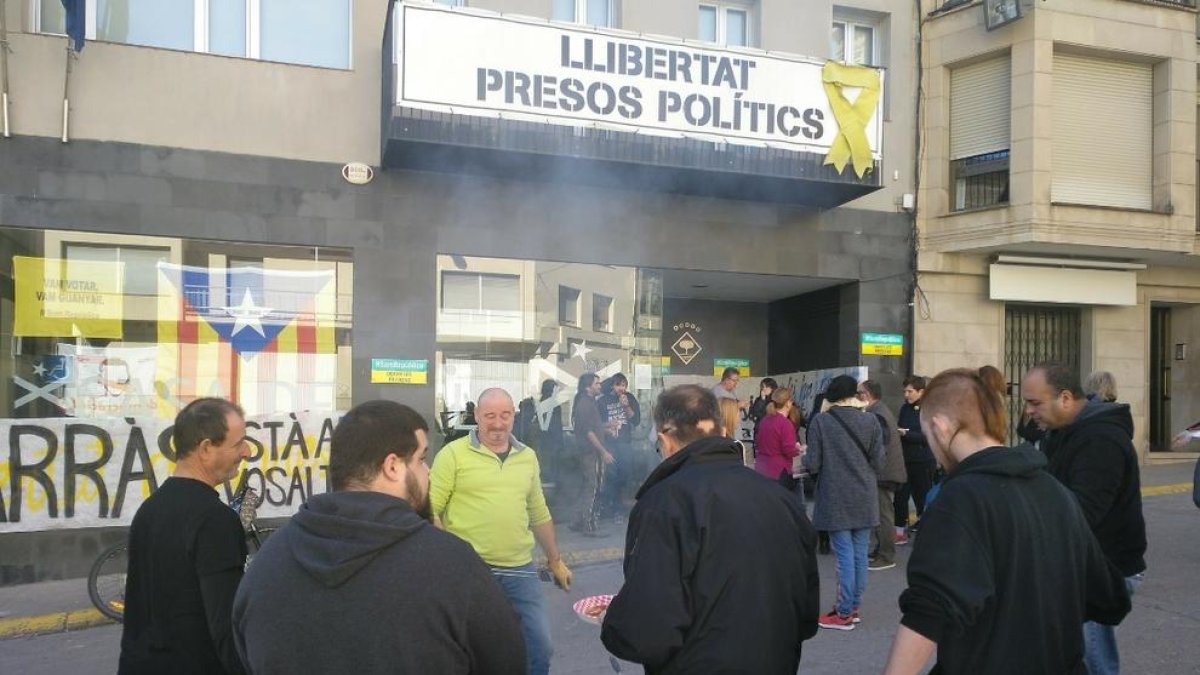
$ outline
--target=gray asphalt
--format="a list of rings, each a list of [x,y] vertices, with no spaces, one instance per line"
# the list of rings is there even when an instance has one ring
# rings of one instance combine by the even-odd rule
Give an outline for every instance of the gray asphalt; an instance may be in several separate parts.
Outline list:
[[[1147,579],[1134,599],[1134,611],[1118,630],[1124,671],[1137,675],[1200,673],[1200,588],[1196,582],[1200,567],[1200,512],[1185,493],[1146,498],[1145,506],[1150,542]],[[904,586],[904,567],[909,547],[900,547],[900,565],[892,570],[872,572],[863,607],[863,624],[853,632],[822,631],[806,644],[800,672],[813,675],[880,672],[899,618],[896,599]],[[0,673],[89,675],[114,672],[119,648],[119,627],[107,626],[73,633],[0,641]],[[571,602],[583,596],[618,591],[621,580],[620,564],[611,562],[577,568],[575,585],[569,594],[546,586],[556,648],[553,673],[602,675],[613,671],[599,638],[599,628],[578,620],[571,610]],[[830,556],[821,556],[822,593],[826,606],[832,605],[834,572]],[[626,663],[624,672],[641,672],[641,668]]]

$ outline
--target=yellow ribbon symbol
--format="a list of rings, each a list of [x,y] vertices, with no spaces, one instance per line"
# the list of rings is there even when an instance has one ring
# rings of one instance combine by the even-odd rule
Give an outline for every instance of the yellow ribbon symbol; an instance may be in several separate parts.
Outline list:
[[[824,87],[836,121],[839,127],[839,132],[826,156],[824,164],[834,166],[840,174],[848,162],[852,162],[855,171],[860,179],[873,167],[873,158],[866,132],[866,127],[875,112],[881,89],[880,73],[875,69],[827,61],[823,69],[822,78]],[[844,88],[860,88],[861,92],[853,104],[845,97]]]

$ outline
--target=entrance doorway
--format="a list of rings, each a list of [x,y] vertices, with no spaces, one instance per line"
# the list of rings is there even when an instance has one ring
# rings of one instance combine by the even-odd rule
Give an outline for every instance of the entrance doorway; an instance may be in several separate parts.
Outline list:
[[[1172,311],[1169,306],[1151,305],[1150,370],[1150,419],[1149,442],[1151,451],[1156,452],[1169,450],[1171,437],[1171,373],[1173,356],[1171,343],[1172,329],[1171,323]]]
[[[1007,305],[1005,315],[1005,373],[1009,388],[1009,418],[1010,426],[1009,443],[1014,444],[1021,442],[1016,432],[1021,420],[1024,404],[1020,394],[1020,388],[1023,376],[1032,367],[1042,362],[1051,361],[1062,363],[1079,371],[1080,363],[1082,322],[1080,309],[1076,307],[1058,307],[1027,305]]]

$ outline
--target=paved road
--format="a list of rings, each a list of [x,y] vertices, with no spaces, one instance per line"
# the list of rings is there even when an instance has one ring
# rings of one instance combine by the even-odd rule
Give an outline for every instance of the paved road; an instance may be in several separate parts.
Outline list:
[[[1174,494],[1147,498],[1145,505],[1150,534],[1149,575],[1134,600],[1134,611],[1119,631],[1125,672],[1140,675],[1171,675],[1200,672],[1200,591],[1195,579],[1200,570],[1200,511],[1191,504],[1190,495]],[[872,573],[863,608],[864,622],[858,630],[849,633],[824,631],[805,645],[801,672],[812,675],[878,672],[884,661],[899,618],[896,599],[904,585],[903,564],[908,554],[907,547],[901,547],[901,566],[892,570]],[[0,673],[89,675],[114,672],[118,649],[119,627],[108,626],[73,633],[0,641]],[[557,651],[553,671],[561,674],[600,675],[613,672],[599,639],[599,628],[579,621],[570,610],[571,601],[587,595],[617,591],[622,574],[618,563],[603,563],[577,569],[576,584],[569,595],[548,586],[547,591]],[[824,605],[832,605],[832,558],[821,556]],[[626,664],[624,672],[641,672],[641,668]]]

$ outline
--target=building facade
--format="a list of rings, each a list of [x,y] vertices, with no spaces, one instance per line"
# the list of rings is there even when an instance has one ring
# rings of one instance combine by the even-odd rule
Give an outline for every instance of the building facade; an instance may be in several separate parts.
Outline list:
[[[543,383],[554,383],[545,411],[568,403],[582,372],[626,373],[645,410],[670,377],[712,384],[714,370],[734,363],[752,384],[761,376],[864,367],[897,394],[909,357],[861,355],[861,332],[909,334],[914,232],[916,70],[913,5],[892,0],[797,3],[786,0],[471,0],[465,3],[373,0],[96,0],[87,3],[84,50],[70,54],[58,0],[9,0],[3,6],[9,37],[6,138],[0,139],[0,322],[3,436],[0,583],[80,575],[171,468],[165,430],[178,407],[196,396],[219,394],[239,401],[253,418],[256,451],[245,478],[265,493],[267,515],[285,515],[323,484],[329,430],[338,412],[373,397],[399,400],[425,414],[440,435],[467,426],[467,403],[489,385],[541,403]],[[836,117],[860,102],[879,97],[864,113],[841,170],[824,162],[838,135]],[[829,70],[827,59],[866,69]]]
[[[1200,286],[1200,260],[1197,256],[1196,128],[1197,24],[1194,2],[1083,1],[923,2],[921,22],[922,159],[918,204],[920,235],[919,282],[915,296],[915,369],[926,374],[961,365],[1004,364],[1010,383],[1013,418],[1020,415],[1019,383],[1026,368],[1047,358],[1074,364],[1084,373],[1109,370],[1116,376],[1119,400],[1132,405],[1136,446],[1145,459],[1196,457],[1195,452],[1170,452],[1170,440],[1200,412],[1194,347]]]

